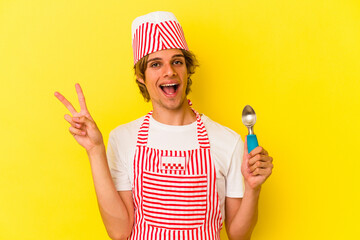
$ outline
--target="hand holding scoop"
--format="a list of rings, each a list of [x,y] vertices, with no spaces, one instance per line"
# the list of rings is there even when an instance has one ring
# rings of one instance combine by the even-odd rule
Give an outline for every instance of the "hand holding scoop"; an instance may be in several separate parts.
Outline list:
[[[243,110],[242,115],[242,121],[244,125],[248,128],[247,142],[248,152],[249,153],[255,148],[258,146],[258,143],[256,135],[254,134],[253,127],[256,122],[256,115],[254,110],[250,105],[246,105]]]

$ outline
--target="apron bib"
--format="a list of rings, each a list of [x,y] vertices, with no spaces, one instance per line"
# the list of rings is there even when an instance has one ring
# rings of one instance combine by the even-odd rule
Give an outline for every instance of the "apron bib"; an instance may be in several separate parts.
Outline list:
[[[133,194],[135,210],[135,222],[130,239],[139,240],[148,240],[152,239],[157,240],[164,239],[169,240],[178,239],[197,240],[204,239],[208,240],[220,239],[220,231],[222,227],[222,220],[216,186],[216,173],[214,164],[211,159],[209,139],[204,125],[199,114],[193,110],[196,115],[199,149],[195,149],[183,151],[173,150],[161,150],[147,147],[149,124],[150,117],[152,112],[146,115],[138,133],[138,137],[134,162],[134,177]]]

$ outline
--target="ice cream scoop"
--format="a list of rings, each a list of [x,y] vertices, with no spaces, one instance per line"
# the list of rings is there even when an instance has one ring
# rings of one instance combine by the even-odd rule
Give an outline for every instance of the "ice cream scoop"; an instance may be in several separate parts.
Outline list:
[[[242,121],[244,125],[248,128],[247,142],[248,152],[249,153],[255,148],[258,146],[258,143],[256,135],[254,133],[253,127],[256,122],[256,115],[254,110],[250,105],[246,105],[243,110],[242,115]]]

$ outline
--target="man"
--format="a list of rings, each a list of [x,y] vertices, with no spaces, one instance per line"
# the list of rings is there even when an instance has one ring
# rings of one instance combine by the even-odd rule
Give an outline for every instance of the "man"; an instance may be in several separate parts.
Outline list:
[[[196,66],[196,59],[189,51],[180,25],[172,13],[164,12],[154,12],[135,19],[132,26],[135,70],[139,87],[145,99],[151,101],[153,110],[144,117],[114,129],[110,135],[107,155],[101,133],[88,111],[80,85],[75,85],[81,109],[79,113],[58,91],[54,95],[68,108],[72,115],[65,115],[65,119],[70,123],[70,132],[81,146],[85,148],[88,154],[101,215],[109,236],[114,239],[219,239],[223,221],[225,221],[229,239],[249,239],[257,220],[258,202],[261,186],[270,175],[272,170],[272,159],[262,147],[257,147],[249,154],[239,135],[227,128],[198,113],[190,107],[187,95],[190,90],[191,76]]]

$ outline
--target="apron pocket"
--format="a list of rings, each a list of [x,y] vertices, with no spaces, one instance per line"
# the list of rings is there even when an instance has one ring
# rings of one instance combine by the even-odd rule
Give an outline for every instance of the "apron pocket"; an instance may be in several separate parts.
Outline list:
[[[170,175],[145,171],[143,173],[143,210],[145,222],[154,227],[176,230],[189,230],[197,228],[204,224],[207,207],[207,175]]]

